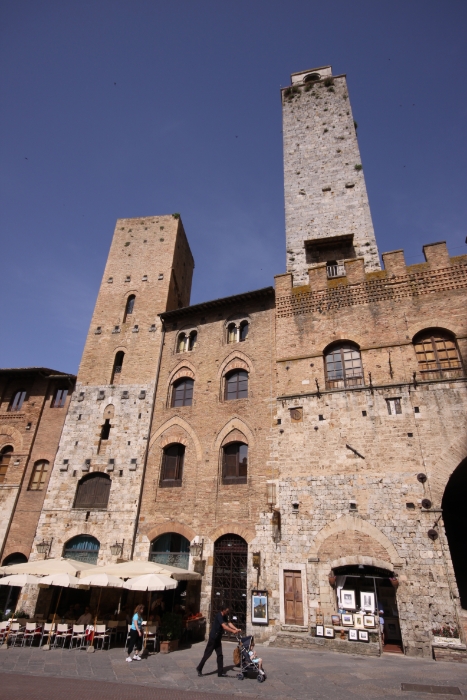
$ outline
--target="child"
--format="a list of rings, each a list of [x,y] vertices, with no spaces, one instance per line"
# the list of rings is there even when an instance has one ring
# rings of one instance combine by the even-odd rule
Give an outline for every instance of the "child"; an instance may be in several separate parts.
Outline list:
[[[259,673],[264,676],[266,674],[265,673],[262,667],[262,659],[257,657],[254,647],[254,641],[252,640],[250,648],[250,650],[248,653],[250,657],[250,659],[254,664],[258,666]]]

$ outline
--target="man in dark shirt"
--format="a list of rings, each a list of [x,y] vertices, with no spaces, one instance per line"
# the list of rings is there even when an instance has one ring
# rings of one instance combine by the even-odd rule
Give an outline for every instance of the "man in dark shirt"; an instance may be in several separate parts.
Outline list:
[[[232,632],[235,634],[242,631],[235,627],[228,619],[229,607],[222,607],[220,611],[216,615],[212,625],[204,655],[197,668],[198,676],[202,676],[202,670],[206,661],[212,654],[215,650],[217,657],[218,677],[225,676],[223,668],[222,637],[224,630]]]

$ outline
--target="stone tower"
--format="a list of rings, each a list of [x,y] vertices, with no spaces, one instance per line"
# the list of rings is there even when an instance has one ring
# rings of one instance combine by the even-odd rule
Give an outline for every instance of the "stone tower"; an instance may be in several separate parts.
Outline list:
[[[144,469],[163,334],[157,314],[189,305],[194,262],[179,215],[165,216],[118,220],[83,354],[76,385],[64,427],[51,479],[36,535],[36,542],[51,542],[50,557],[62,557],[72,538],[87,536],[98,540],[98,563],[112,561],[110,546],[116,543],[123,545],[116,557],[126,559],[131,556]],[[83,483],[87,483],[84,493],[79,491]],[[33,557],[39,557],[33,546]]]
[[[354,122],[351,109],[345,75],[333,76],[331,66],[291,74],[291,86],[282,89],[287,271],[293,273],[294,287],[308,283],[308,268],[326,262],[330,276],[339,276],[345,259],[363,258],[366,272],[380,269],[379,257],[374,233]]]

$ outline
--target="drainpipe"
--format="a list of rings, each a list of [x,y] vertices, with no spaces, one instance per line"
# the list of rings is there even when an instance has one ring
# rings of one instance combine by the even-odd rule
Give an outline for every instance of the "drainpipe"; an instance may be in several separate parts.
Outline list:
[[[131,547],[130,560],[133,560],[135,547],[142,501],[144,484],[150,443],[150,438],[154,412],[155,408],[157,389],[160,372],[163,348],[165,339],[165,330],[163,318],[161,319],[161,332],[162,334],[158,361],[155,378],[153,403],[152,404],[151,412],[146,445],[143,464],[143,468],[140,492],[138,502],[133,535]]]

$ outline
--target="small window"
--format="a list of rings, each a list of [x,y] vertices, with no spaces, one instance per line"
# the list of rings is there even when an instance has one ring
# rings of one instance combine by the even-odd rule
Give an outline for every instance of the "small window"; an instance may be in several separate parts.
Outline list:
[[[49,462],[45,460],[42,460],[35,463],[31,477],[29,485],[28,490],[43,490],[46,482],[49,466]]]
[[[249,324],[247,321],[243,321],[240,325],[239,339],[241,343],[242,342],[246,340],[248,335],[249,329]]]
[[[197,333],[196,331],[192,331],[189,335],[188,342],[188,351],[192,351],[196,347],[197,341]]]
[[[401,399],[399,398],[392,398],[390,399],[386,399],[388,414],[391,415],[402,414]]]
[[[360,351],[356,346],[349,343],[343,343],[343,344],[331,347],[325,354],[326,382],[326,388],[330,389],[337,388],[342,388],[363,385],[363,372]]]
[[[112,372],[111,381],[112,385],[120,380],[123,364],[125,354],[122,350],[116,353]]]
[[[227,444],[223,449],[223,484],[243,483],[247,483],[248,449],[248,445],[238,442]]]
[[[56,391],[52,401],[52,408],[63,408],[65,405],[68,393],[68,389],[60,389],[59,387]]]
[[[463,375],[461,360],[458,351],[454,336],[444,331],[438,330],[431,330],[419,334],[414,341],[414,345],[417,358],[419,365],[419,370],[423,379],[445,378],[458,377]]]
[[[230,343],[235,343],[237,340],[237,329],[235,324],[232,323],[228,325],[227,331],[227,342]]]
[[[110,431],[113,426],[110,424],[110,420],[106,419],[102,427],[101,432],[101,440],[105,440],[106,441],[108,440],[110,435]]]
[[[14,393],[8,409],[11,412],[20,411],[26,398],[26,391],[22,389]]]
[[[6,475],[8,469],[9,463],[13,453],[13,446],[4,446],[0,452],[0,483],[3,483],[5,481]]]
[[[234,370],[227,375],[225,383],[225,400],[231,400],[244,398],[248,398],[248,372],[244,370]]]
[[[95,472],[83,477],[78,483],[75,501],[73,508],[90,510],[93,509],[107,509],[111,485],[111,479],[106,474],[99,472]]]
[[[186,334],[185,333],[181,333],[178,337],[177,344],[177,352],[182,353],[180,352],[185,352],[186,348],[187,340]]]
[[[130,295],[127,300],[125,309],[124,318],[123,322],[125,323],[127,321],[127,317],[133,313],[135,302],[135,295]]]
[[[182,486],[183,467],[185,450],[185,446],[181,444],[174,444],[165,448],[163,452],[163,456],[161,474],[161,486]]]
[[[191,406],[192,404],[194,380],[190,378],[183,378],[178,380],[173,384],[172,399],[171,407]]]

